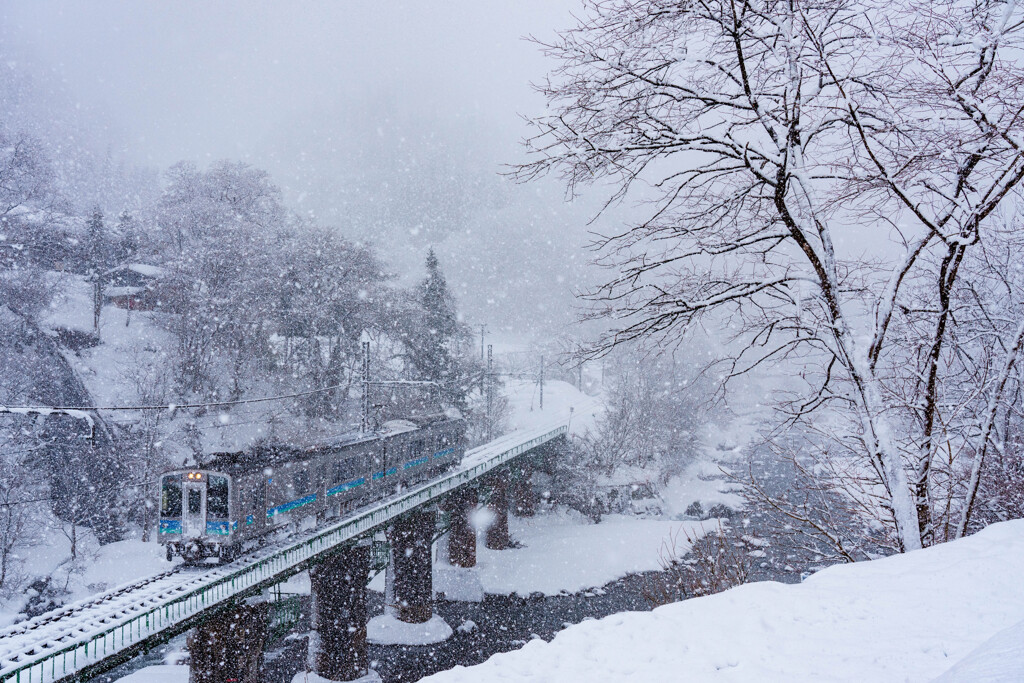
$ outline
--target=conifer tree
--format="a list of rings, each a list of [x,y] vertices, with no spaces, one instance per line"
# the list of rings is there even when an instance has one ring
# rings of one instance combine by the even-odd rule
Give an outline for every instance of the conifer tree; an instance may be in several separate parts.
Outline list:
[[[412,360],[420,379],[437,382],[440,387],[440,398],[446,403],[460,408],[464,406],[465,398],[461,389],[459,365],[453,351],[460,329],[457,317],[455,301],[449,289],[435,253],[431,248],[426,259],[427,276],[420,286],[418,291],[422,324],[411,339],[412,351]]]
[[[123,210],[119,216],[116,232],[118,237],[118,241],[113,250],[112,260],[118,265],[126,263],[135,256],[140,246],[139,242],[138,225],[135,219],[129,211]]]

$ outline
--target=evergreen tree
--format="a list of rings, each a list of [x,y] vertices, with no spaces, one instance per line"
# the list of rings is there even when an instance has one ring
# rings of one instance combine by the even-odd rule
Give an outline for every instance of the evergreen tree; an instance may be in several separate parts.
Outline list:
[[[112,259],[116,265],[128,263],[138,251],[140,246],[137,222],[129,211],[125,210],[118,216],[117,232],[117,242],[113,249]]]
[[[440,397],[446,404],[464,408],[465,398],[461,385],[459,364],[453,351],[460,329],[456,312],[455,300],[449,289],[434,251],[430,249],[426,260],[427,276],[420,286],[418,294],[421,318],[421,324],[411,337],[412,360],[420,379],[437,382],[440,387]]]
[[[96,206],[87,224],[87,229],[85,251],[86,269],[95,274],[99,274],[107,270],[107,238],[103,212],[100,207]]]

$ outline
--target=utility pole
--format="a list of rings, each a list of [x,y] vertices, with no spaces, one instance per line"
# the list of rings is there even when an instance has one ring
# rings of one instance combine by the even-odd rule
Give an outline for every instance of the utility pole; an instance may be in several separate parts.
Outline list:
[[[485,356],[484,355],[484,337],[486,328],[486,324],[480,324],[481,353],[481,363],[483,364]],[[482,397],[484,396],[486,389],[485,384],[486,378],[481,376],[479,388]]]
[[[103,300],[103,281],[102,276],[97,269],[92,273],[93,283],[93,311],[94,331],[98,340],[100,332],[99,326]]]
[[[362,381],[363,385],[362,406],[362,419],[360,432],[364,433],[368,431],[369,425],[370,400],[369,391],[370,386],[369,382],[370,362],[370,342],[365,340],[362,344],[363,358]]]
[[[493,364],[492,345],[487,345],[487,371],[486,378],[487,382],[486,405],[486,416],[487,438],[488,442],[492,440],[493,436],[492,407],[493,401]]]
[[[539,408],[542,412],[543,409],[544,389],[544,357],[542,354],[540,357],[539,389]]]

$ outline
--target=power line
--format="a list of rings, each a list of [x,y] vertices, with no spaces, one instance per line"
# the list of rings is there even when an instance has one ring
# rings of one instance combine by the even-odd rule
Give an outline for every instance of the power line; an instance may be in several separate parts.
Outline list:
[[[157,476],[155,480],[128,482],[120,482],[107,488],[97,488],[88,493],[92,497],[122,490],[126,488],[133,488],[152,487],[160,482],[161,476]],[[3,502],[0,502],[0,507],[10,507],[21,505],[44,502],[55,502],[66,500],[68,496],[60,495],[55,497],[51,495],[50,497]]]
[[[79,413],[106,411],[143,411],[164,410],[172,412],[181,409],[211,408],[267,402],[303,397],[347,387],[344,383],[292,394],[263,397],[259,398],[203,403],[191,403],[181,404],[171,403],[163,405],[123,406],[9,406],[0,406],[0,413],[19,414],[34,414],[65,413],[75,416]]]
[[[338,384],[297,393],[231,401],[180,404],[172,403],[160,405],[124,406],[0,406],[0,413],[15,414],[35,414],[66,413],[79,417],[78,413],[105,411],[174,411],[182,409],[212,408],[277,401],[302,397],[348,387],[348,384]],[[390,381],[372,381],[368,383],[373,386],[418,386],[437,385],[435,381],[392,380]]]

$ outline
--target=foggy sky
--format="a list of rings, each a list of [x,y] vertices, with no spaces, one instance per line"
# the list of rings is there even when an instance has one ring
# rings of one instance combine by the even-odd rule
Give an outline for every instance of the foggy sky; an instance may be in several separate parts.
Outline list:
[[[0,36],[6,56],[18,55],[16,69],[31,72],[37,83],[60,90],[94,121],[92,143],[116,150],[130,161],[164,169],[183,158],[203,164],[222,158],[239,159],[268,170],[285,191],[288,206],[341,229],[346,235],[377,242],[394,269],[407,279],[418,276],[426,246],[435,245],[469,319],[475,322],[525,321],[539,325],[564,323],[585,256],[579,252],[592,211],[564,202],[562,188],[552,181],[525,187],[513,186],[498,175],[503,165],[523,158],[518,142],[528,132],[519,115],[540,113],[544,101],[528,87],[551,67],[536,45],[521,39],[529,34],[544,38],[571,24],[577,0],[398,2],[141,2],[137,0],[82,2],[6,1],[0,7]]]

